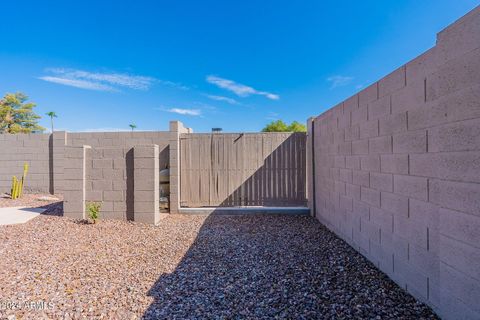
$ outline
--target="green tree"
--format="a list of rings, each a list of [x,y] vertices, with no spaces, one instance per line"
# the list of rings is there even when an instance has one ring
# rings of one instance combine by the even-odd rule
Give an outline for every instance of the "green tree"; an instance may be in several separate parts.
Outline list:
[[[41,117],[34,113],[33,109],[37,104],[30,102],[27,103],[28,97],[21,93],[9,94],[8,92],[0,102],[0,133],[8,133],[12,134],[23,133],[30,133],[36,131],[43,131],[46,129],[38,125],[38,121]]]
[[[294,121],[289,125],[288,130],[290,132],[306,132],[307,130],[306,125],[298,122],[296,121]]]
[[[288,125],[284,122],[281,120],[276,120],[278,121],[273,121],[265,126],[262,130],[262,132],[306,132],[306,126],[296,121],[294,121],[289,125]]]
[[[276,120],[278,121],[273,121],[265,126],[262,130],[262,132],[287,132],[288,130],[288,125],[284,122],[281,120]]]
[[[138,127],[134,124],[130,124],[129,126],[131,129],[133,133],[134,130],[135,129]]]
[[[57,116],[55,112],[52,111],[45,114],[50,117],[51,121],[51,131],[53,134],[54,128],[54,123],[53,118],[57,118]]]

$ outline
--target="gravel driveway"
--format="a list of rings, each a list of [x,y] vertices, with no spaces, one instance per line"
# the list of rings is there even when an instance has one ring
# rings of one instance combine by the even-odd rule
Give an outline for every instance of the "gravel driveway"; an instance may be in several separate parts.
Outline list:
[[[62,217],[43,215],[23,225],[0,227],[0,314],[3,318],[14,314],[28,319],[49,318],[161,319],[168,318],[244,318],[399,319],[437,319],[429,308],[417,302],[377,270],[361,256],[310,217],[266,216],[241,217],[237,216],[171,216],[163,220],[159,227],[119,221],[102,221],[96,225],[87,225]],[[38,303],[25,306],[24,301]],[[19,308],[15,311],[9,310],[13,306]]]

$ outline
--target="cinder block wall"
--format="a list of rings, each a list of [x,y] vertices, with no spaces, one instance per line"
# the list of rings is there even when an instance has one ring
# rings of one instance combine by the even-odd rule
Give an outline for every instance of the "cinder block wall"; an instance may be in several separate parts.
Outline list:
[[[101,219],[114,219],[135,221],[154,224],[158,223],[160,217],[159,212],[159,145],[148,145],[131,147],[93,147],[84,145],[82,146],[65,146],[65,156],[66,162],[63,175],[64,197],[64,215],[71,218],[80,219],[86,219],[86,203],[91,202],[101,202]]]
[[[134,200],[133,193],[133,152],[131,148],[127,147],[97,147],[92,149],[91,161],[87,161],[86,188],[86,196],[85,198],[87,202],[102,202],[102,218],[107,219],[133,220],[133,204]]]
[[[25,162],[29,163],[29,171],[25,188],[31,191],[36,191],[49,192],[50,181],[54,179],[50,174],[51,170],[50,155],[50,146],[51,144],[50,135],[46,134],[24,134],[18,135],[0,134],[0,192],[10,192],[12,180],[12,176],[16,175],[18,179],[23,173],[23,166]]]
[[[172,130],[168,132],[98,133],[91,133],[69,134],[62,140],[63,135],[53,141],[59,141],[55,145],[58,150],[63,143],[63,151],[57,150],[58,155],[63,154],[64,163],[63,167],[55,168],[56,182],[60,181],[65,194],[64,201],[64,215],[71,218],[86,219],[85,202],[102,202],[101,219],[111,219],[130,220],[147,223],[156,224],[160,220],[159,205],[159,170],[169,165],[172,169],[177,167],[176,161],[172,165],[170,151],[172,144],[178,143],[178,128],[184,126],[174,120],[171,124]],[[179,198],[174,188],[171,193],[171,198]],[[84,145],[91,142],[94,146]],[[161,145],[152,143],[153,140]]]
[[[480,319],[480,7],[477,8],[438,34],[436,46],[357,94],[309,121],[309,144],[315,147],[309,151],[309,164],[316,164],[309,172],[315,172],[314,179],[309,180],[309,194],[314,197],[311,208],[317,208],[313,213],[319,220],[349,243],[406,290],[431,306],[445,319]]]
[[[156,224],[160,221],[159,204],[159,160],[158,162],[159,150],[158,145],[151,145],[147,146],[136,146],[133,150],[134,174],[134,190],[133,190],[135,202],[134,203],[134,217],[135,221],[152,224]]]
[[[87,184],[87,178],[89,174],[89,164],[92,160],[92,151],[90,146],[81,146],[79,147],[69,147],[65,148],[64,153],[65,167],[63,168],[64,172],[62,176],[64,180],[62,184],[64,199],[63,207],[64,211],[68,217],[78,219],[85,219],[85,207]]]
[[[105,132],[83,133],[68,133],[63,131],[52,134],[20,134],[16,135],[0,134],[0,192],[10,192],[12,177],[14,175],[21,176],[23,172],[23,164],[27,162],[30,168],[27,178],[26,189],[34,192],[53,193],[62,194],[64,190],[63,185],[63,175],[65,164],[65,147],[89,145],[93,148],[102,147],[108,147],[131,148],[136,145],[158,144],[159,148],[159,168],[165,168],[169,162],[169,146],[173,137],[177,136],[177,132]]]

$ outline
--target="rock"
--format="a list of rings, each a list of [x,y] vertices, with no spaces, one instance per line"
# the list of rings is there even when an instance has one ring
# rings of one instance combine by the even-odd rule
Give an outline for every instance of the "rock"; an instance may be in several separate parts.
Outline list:
[[[54,308],[44,310],[20,310],[16,317],[28,319],[44,318],[101,319],[168,319],[281,318],[310,319],[438,319],[429,307],[417,301],[384,275],[371,263],[313,218],[305,216],[199,216],[167,215],[158,226],[113,220],[103,220],[95,225],[85,225],[71,219],[49,215],[58,213],[62,206],[55,206],[47,208],[47,213],[25,224],[0,228],[0,279],[1,297],[53,303]],[[0,310],[0,320],[6,317],[5,310]]]

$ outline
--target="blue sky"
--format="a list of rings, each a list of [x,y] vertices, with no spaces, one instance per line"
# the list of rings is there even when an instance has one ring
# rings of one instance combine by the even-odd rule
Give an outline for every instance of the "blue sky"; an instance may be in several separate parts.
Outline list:
[[[37,112],[42,115],[53,110],[60,116],[55,127],[71,131],[128,129],[129,123],[135,123],[139,130],[168,130],[168,120],[180,120],[197,132],[209,131],[213,127],[221,127],[226,131],[257,131],[274,119],[306,121],[309,116],[318,114],[407,62],[434,45],[436,33],[480,3],[472,0],[334,1],[307,0],[303,1],[266,0],[218,1],[19,1],[2,1],[0,25],[0,94],[19,91],[26,93],[38,105]],[[40,123],[48,127],[46,116]]]

